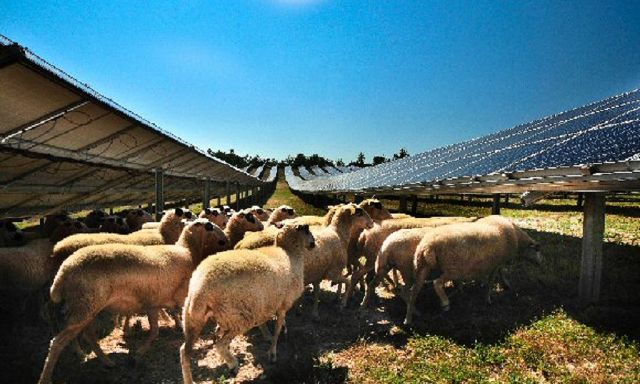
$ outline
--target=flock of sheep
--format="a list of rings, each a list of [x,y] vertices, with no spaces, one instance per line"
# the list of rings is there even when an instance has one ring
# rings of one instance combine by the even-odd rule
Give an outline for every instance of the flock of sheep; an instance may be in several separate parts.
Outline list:
[[[276,346],[288,310],[295,305],[307,285],[313,285],[314,297],[311,314],[317,317],[321,281],[326,280],[339,285],[340,307],[345,308],[357,285],[364,291],[363,308],[371,301],[377,285],[385,279],[397,289],[398,295],[408,304],[404,324],[411,324],[416,299],[431,271],[440,273],[433,284],[443,310],[449,310],[449,300],[442,285],[449,280],[482,280],[487,283],[486,301],[490,302],[491,282],[499,275],[508,286],[502,266],[518,255],[540,264],[539,244],[509,220],[496,215],[483,218],[451,217],[416,218],[401,214],[392,215],[377,199],[367,199],[358,204],[343,204],[331,207],[325,216],[297,216],[291,207],[281,206],[271,212],[257,206],[236,212],[227,207],[204,209],[197,218],[188,209],[178,208],[167,211],[158,224],[144,210],[131,210],[121,217],[111,217],[95,210],[81,222],[62,215],[47,216],[42,229],[49,239],[31,239],[9,222],[0,222],[0,291],[26,294],[47,286],[50,299],[46,307],[56,330],[39,380],[40,384],[50,383],[55,365],[63,349],[69,345],[83,354],[79,339],[89,346],[104,364],[114,365],[98,344],[96,319],[103,313],[124,316],[143,314],[148,317],[150,326],[148,337],[132,356],[138,357],[146,352],[158,334],[158,317],[168,312],[184,332],[184,343],[179,350],[184,383],[191,383],[191,357],[193,347],[207,323],[215,324],[216,350],[231,370],[238,369],[238,362],[229,349],[230,341],[256,326],[271,343],[268,354],[272,361],[276,361]],[[275,323],[272,334],[268,325],[273,319]]]

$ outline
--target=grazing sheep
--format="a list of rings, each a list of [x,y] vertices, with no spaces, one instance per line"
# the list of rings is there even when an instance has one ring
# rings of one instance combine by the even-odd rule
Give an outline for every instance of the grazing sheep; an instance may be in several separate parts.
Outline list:
[[[89,228],[98,229],[104,221],[104,220],[107,216],[107,214],[102,210],[93,210],[85,217],[83,221],[85,225]]]
[[[351,296],[355,284],[361,280],[366,274],[374,270],[376,257],[385,239],[392,233],[402,229],[425,227],[435,227],[453,223],[474,221],[478,218],[454,217],[434,217],[430,218],[416,218],[387,220],[383,221],[379,224],[375,224],[373,228],[363,231],[360,236],[358,241],[357,252],[358,257],[362,255],[365,257],[365,265],[357,265],[351,277],[351,285],[350,289],[346,294],[347,298]]]
[[[230,248],[234,248],[236,244],[242,240],[246,232],[251,232],[262,231],[264,227],[263,223],[256,218],[253,214],[247,211],[241,211],[233,214],[229,220],[224,230],[225,233],[229,239],[229,244]]]
[[[238,365],[238,361],[229,350],[229,345],[235,336],[240,335],[252,328],[269,320],[276,314],[275,331],[268,354],[272,361],[276,361],[276,348],[279,335],[285,320],[286,313],[303,292],[304,248],[314,248],[314,239],[307,225],[285,225],[280,230],[276,238],[275,246],[250,250],[235,250],[220,253],[203,261],[193,273],[183,311],[185,341],[179,350],[184,383],[192,383],[191,366],[191,354],[193,347],[203,328],[210,319],[217,324],[215,348],[222,357],[229,368],[234,370]]]
[[[345,284],[346,290],[350,291],[350,281],[342,274],[347,262],[347,246],[351,234],[364,228],[372,228],[374,224],[372,220],[364,210],[351,203],[338,208],[333,216],[330,225],[314,232],[318,246],[305,254],[305,265],[304,276],[305,284],[313,284],[314,292],[314,302],[312,312],[312,317],[318,317],[318,308],[320,288],[320,282],[325,279],[331,280],[332,282]],[[341,307],[346,306],[347,300],[346,294],[341,300]]]
[[[102,223],[99,227],[99,232],[108,233],[122,234],[126,234],[131,233],[125,219],[115,215],[105,217]]]
[[[153,217],[146,211],[142,209],[134,209],[127,212],[125,219],[130,231],[134,232],[140,230],[143,224],[149,222],[154,222]]]
[[[25,237],[22,232],[19,228],[17,228],[13,222],[8,220],[0,220],[0,247],[13,247],[23,245],[25,242]]]
[[[179,307],[185,300],[192,271],[204,258],[226,246],[226,237],[219,227],[203,219],[199,219],[186,225],[176,245],[142,246],[119,244],[97,245],[83,248],[76,252],[63,263],[57,273],[50,291],[51,301],[56,308],[64,307],[63,329],[52,339],[47,357],[39,380],[40,384],[50,383],[53,370],[60,354],[66,345],[82,333],[98,357],[107,364],[113,364],[100,348],[92,334],[83,332],[95,319],[98,314],[103,311],[128,314],[148,311],[151,329],[149,336],[136,353],[140,355],[146,351],[158,333],[157,318],[160,309]]]
[[[261,221],[267,221],[269,218],[272,212],[270,210],[264,209],[259,206],[255,205],[250,208],[250,212],[255,216]]]
[[[206,208],[200,212],[199,217],[201,218],[205,218],[217,225],[221,228],[225,228],[228,221],[228,217],[218,208]]]
[[[176,207],[176,209],[167,211],[160,222],[161,225],[159,229],[154,229],[142,230],[126,235],[105,233],[91,234],[79,234],[71,236],[57,243],[54,248],[52,256],[60,262],[79,249],[90,245],[109,244],[151,245],[174,244],[178,239],[185,225],[183,219],[189,219],[193,217],[192,213]]]
[[[296,216],[295,210],[291,207],[286,205],[281,205],[281,206],[273,210],[267,221],[267,225],[271,225],[287,219],[295,218]]]
[[[416,298],[431,270],[438,270],[443,273],[434,281],[434,288],[440,300],[441,305],[444,311],[449,310],[449,301],[443,287],[444,282],[451,280],[464,280],[481,279],[487,284],[486,300],[490,305],[491,284],[499,267],[508,261],[520,256],[538,264],[542,261],[539,244],[524,231],[509,220],[500,216],[490,216],[473,223],[459,223],[436,228],[426,233],[418,245],[414,257],[414,263],[415,273],[405,319],[405,325],[411,323]]]

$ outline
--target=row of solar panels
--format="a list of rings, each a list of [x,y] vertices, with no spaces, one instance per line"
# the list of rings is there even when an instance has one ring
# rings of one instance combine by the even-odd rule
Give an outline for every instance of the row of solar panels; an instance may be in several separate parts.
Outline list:
[[[343,167],[337,166],[335,167],[330,165],[325,167],[313,166],[309,169],[305,167],[300,167],[294,168],[290,166],[285,167],[285,177],[291,188],[298,190],[301,185],[301,182],[328,177],[339,174],[346,174],[361,168],[356,166]]]
[[[156,126],[78,81],[25,48],[0,35],[0,217],[28,214],[42,214],[62,208],[103,207],[130,204],[137,204],[154,200],[154,171],[160,170],[164,173],[165,200],[202,196],[204,181],[208,179],[214,182],[213,194],[220,193],[227,182],[248,187],[263,185],[263,181],[216,158],[209,156],[203,151]]]
[[[442,191],[475,190],[490,189],[494,191],[529,190],[635,190],[639,189],[640,129],[640,90],[634,90],[584,106],[479,138],[421,153],[413,156],[346,174],[294,181],[295,189],[310,192],[359,192],[372,191],[393,193],[397,192],[430,193]]]

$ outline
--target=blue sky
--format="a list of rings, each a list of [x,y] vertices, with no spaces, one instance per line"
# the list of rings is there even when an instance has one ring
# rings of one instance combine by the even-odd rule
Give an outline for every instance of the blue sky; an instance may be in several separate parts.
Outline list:
[[[0,33],[24,45],[126,107],[201,148],[227,149],[279,158],[299,152],[353,160],[361,149],[369,161],[375,153],[390,156],[402,146],[415,153],[490,133],[632,89],[640,87],[640,2],[636,1],[490,1],[333,1],[329,0],[169,1],[141,5],[138,1],[0,1]]]

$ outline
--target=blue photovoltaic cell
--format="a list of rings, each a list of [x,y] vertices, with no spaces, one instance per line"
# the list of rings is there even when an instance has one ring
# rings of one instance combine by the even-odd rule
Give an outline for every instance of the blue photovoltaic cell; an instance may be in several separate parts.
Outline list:
[[[350,167],[336,167],[346,173],[306,180],[296,179],[294,189],[313,191],[333,190],[354,191],[375,187],[393,187],[460,177],[485,175],[498,172],[523,171],[542,168],[585,165],[606,162],[623,161],[640,158],[640,90],[633,90],[607,99],[472,140],[432,150],[392,162],[357,170]]]

